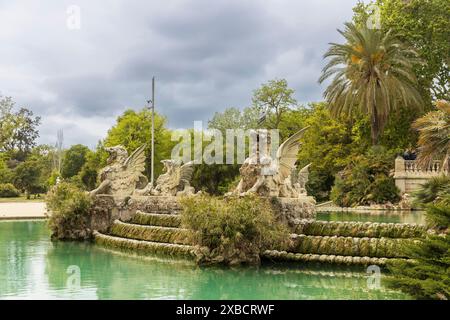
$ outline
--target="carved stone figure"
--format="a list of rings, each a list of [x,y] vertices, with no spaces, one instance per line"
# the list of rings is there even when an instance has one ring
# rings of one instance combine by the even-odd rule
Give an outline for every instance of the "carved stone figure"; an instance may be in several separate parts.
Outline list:
[[[190,181],[192,178],[194,168],[194,164],[192,161],[183,165],[179,162],[174,160],[163,160],[161,161],[164,165],[165,173],[159,176],[156,182],[156,186],[154,188],[149,184],[144,190],[136,190],[135,194],[142,195],[169,196],[191,195],[195,193],[194,188],[190,186]]]
[[[309,179],[309,168],[311,165],[311,163],[301,169],[297,174],[296,179],[293,179],[294,187],[296,189],[298,193],[307,195],[306,186],[306,185]]]
[[[240,169],[241,179],[236,190],[232,193],[242,195],[250,193],[255,193],[262,196],[296,198],[302,195],[306,195],[305,185],[308,178],[308,166],[300,170],[298,181],[293,181],[292,175],[292,171],[296,170],[295,163],[297,160],[297,155],[300,148],[300,139],[307,128],[304,128],[289,138],[278,148],[275,160],[270,156],[268,152],[262,152],[258,150],[256,154],[246,159]],[[270,142],[268,149],[270,151]]]
[[[143,173],[145,169],[145,152],[144,154],[145,145],[144,145],[137,149],[129,156],[127,150],[122,146],[118,146],[107,148],[105,149],[110,155],[107,162],[108,165],[100,172],[99,176],[101,183],[98,188],[90,192],[90,196],[94,196],[100,194],[106,194],[121,197],[131,196],[137,188],[144,186],[148,183],[147,179]]]

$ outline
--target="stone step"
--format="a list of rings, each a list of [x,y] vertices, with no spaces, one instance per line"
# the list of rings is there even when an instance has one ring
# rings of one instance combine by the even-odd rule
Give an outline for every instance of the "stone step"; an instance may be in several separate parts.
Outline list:
[[[179,215],[175,214],[150,213],[143,212],[138,210],[133,217],[130,222],[135,224],[144,225],[158,226],[165,227],[171,227],[175,228],[181,226],[181,218]]]
[[[96,244],[109,248],[127,251],[131,251],[146,254],[158,254],[167,255],[175,257],[195,258],[194,246],[186,245],[165,243],[131,239],[102,234],[94,230],[94,238]]]
[[[298,222],[294,232],[300,234],[319,236],[333,236],[356,237],[361,237],[379,238],[383,237],[394,238],[420,238],[425,236],[426,232],[426,227],[421,225],[405,223],[375,223],[367,222],[345,221],[327,221],[309,220],[305,219]]]
[[[267,250],[262,254],[262,258],[274,261],[299,262],[328,263],[327,264],[355,265],[371,265],[384,266],[387,262],[395,259],[371,257],[363,256],[365,257],[355,256],[327,255],[325,254],[306,254],[283,251],[271,250]]]
[[[409,242],[418,240],[404,239],[380,238],[370,238],[366,237],[360,238],[356,237],[320,236],[315,236],[292,234],[291,237],[291,243],[287,251],[294,253],[306,254],[331,255],[361,257],[392,258],[400,258],[404,257],[402,250],[403,245]]]
[[[129,223],[125,223],[118,220],[115,220],[111,228],[110,235],[125,238],[150,241],[155,242],[177,244],[189,244],[189,231],[185,229],[168,227],[154,226],[142,225]]]

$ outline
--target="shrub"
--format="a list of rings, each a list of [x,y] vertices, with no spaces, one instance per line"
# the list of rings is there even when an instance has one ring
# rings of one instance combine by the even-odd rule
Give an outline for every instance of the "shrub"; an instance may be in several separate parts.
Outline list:
[[[423,206],[429,204],[433,202],[438,198],[442,198],[446,196],[448,197],[450,193],[450,177],[442,175],[442,176],[435,177],[429,180],[421,186],[421,188],[416,191],[413,195],[415,200],[415,204],[418,206]]]
[[[287,228],[276,221],[272,208],[268,200],[254,196],[238,197],[232,197],[224,199],[203,195],[199,196],[182,198],[181,203],[183,208],[182,217],[182,226],[192,230],[191,238],[192,242],[199,246],[198,255],[198,263],[203,264],[227,264],[231,265],[244,264],[260,264],[260,252],[270,248],[275,244],[279,244],[289,240]]]
[[[448,191],[449,179],[440,178],[427,182],[418,192],[418,200],[426,209],[426,216],[429,226],[435,229],[435,234],[430,234],[423,240],[417,243],[405,246],[403,250],[412,259],[407,261],[399,261],[391,263],[388,266],[393,276],[389,279],[388,284],[395,289],[399,289],[419,299],[439,299],[446,300],[450,299],[450,237],[449,233],[450,225],[450,194]]]
[[[62,182],[52,188],[47,195],[46,200],[47,207],[51,213],[49,221],[49,226],[52,232],[52,239],[86,239],[90,237],[90,233],[87,228],[89,220],[89,210],[92,204],[90,196],[75,185],[66,182]]]
[[[7,184],[0,184],[0,197],[11,198],[20,196],[20,192],[11,184],[9,183],[5,183]]]
[[[386,151],[380,147],[373,147],[367,154],[354,157],[342,172],[339,173],[335,180],[335,184],[332,189],[331,194],[331,198],[336,204],[347,207],[360,205],[381,204],[389,202],[393,203],[400,201],[399,191],[395,184],[394,179],[389,175],[394,163],[394,158],[392,153]]]

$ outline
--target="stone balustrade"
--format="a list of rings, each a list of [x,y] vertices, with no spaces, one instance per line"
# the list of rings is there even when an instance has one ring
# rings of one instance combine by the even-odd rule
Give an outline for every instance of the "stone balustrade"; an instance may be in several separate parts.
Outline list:
[[[421,185],[427,181],[432,178],[443,174],[446,175],[449,173],[445,170],[441,170],[441,161],[434,161],[428,168],[424,169],[418,165],[417,160],[405,160],[400,156],[395,159],[395,168],[394,177],[397,188],[398,187],[402,194],[406,193],[410,193],[418,189]]]

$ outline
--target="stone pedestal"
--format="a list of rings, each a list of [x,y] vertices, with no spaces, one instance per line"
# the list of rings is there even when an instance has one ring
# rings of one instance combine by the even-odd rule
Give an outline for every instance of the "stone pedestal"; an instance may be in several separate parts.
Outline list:
[[[126,222],[130,220],[138,210],[149,213],[177,214],[181,209],[176,197],[166,196],[135,196],[124,198],[116,198],[110,195],[96,195],[94,200],[90,215],[90,229],[99,231],[100,232],[107,232],[109,228],[116,219]]]
[[[295,228],[299,220],[304,219],[316,219],[315,201],[313,197],[307,196],[306,195],[298,198],[294,198],[274,197],[270,199],[273,209],[278,219],[282,222],[287,224],[291,228]]]
[[[182,210],[177,197],[169,196],[135,196],[124,198],[115,198],[109,195],[97,195],[94,200],[89,219],[88,227],[90,231],[96,230],[102,233],[107,233],[115,220],[120,220],[125,222],[130,221],[138,210],[149,213],[178,214]],[[308,219],[315,219],[316,215],[314,198],[305,195],[298,198],[293,198],[273,197],[269,199],[276,216],[279,221],[286,223],[289,227],[295,228],[297,220]]]

